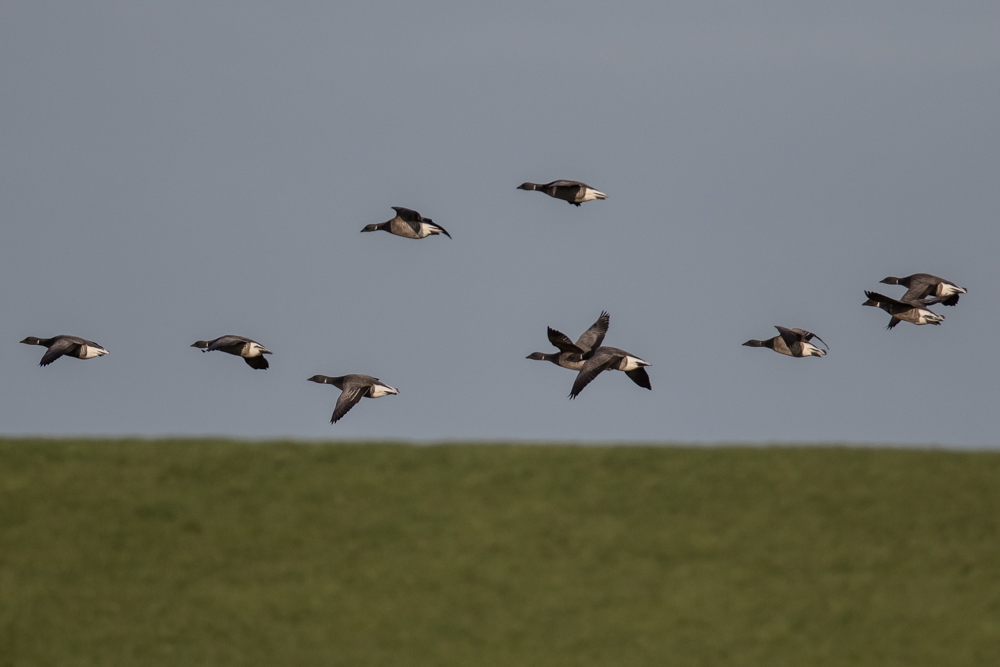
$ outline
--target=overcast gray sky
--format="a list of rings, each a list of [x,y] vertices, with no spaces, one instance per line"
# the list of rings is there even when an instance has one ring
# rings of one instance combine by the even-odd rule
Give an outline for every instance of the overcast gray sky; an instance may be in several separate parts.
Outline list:
[[[1000,293],[1000,4],[993,2],[573,2],[281,2],[4,2],[0,7],[0,280],[0,432],[8,434],[216,434],[257,437],[661,441],[830,441],[1000,445],[1000,355],[996,352]],[[546,325],[577,337],[604,309],[612,314],[607,341],[651,361],[652,393],[636,387],[622,373],[605,373],[571,403],[572,372],[524,356],[547,350]],[[862,305],[865,288],[900,297],[904,288],[878,284],[885,275],[939,274],[970,289],[940,327],[901,325],[887,332],[888,314]],[[369,373],[400,389],[400,395],[364,401],[334,427],[328,423],[338,391],[306,377]],[[776,324],[810,329],[831,344],[827,358],[796,360],[740,344],[772,335]],[[37,367],[43,349],[17,344],[24,337],[62,334],[89,337],[112,351],[104,358]],[[189,348],[193,341],[232,333],[253,337],[274,351],[269,371],[253,371],[236,357]],[[414,241],[359,229],[392,216],[391,206],[413,207],[453,234]],[[515,186],[559,178],[583,180],[609,196],[577,208]]]

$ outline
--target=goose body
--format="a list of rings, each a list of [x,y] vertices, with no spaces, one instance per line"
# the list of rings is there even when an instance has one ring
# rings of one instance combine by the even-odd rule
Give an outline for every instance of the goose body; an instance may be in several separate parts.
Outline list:
[[[109,354],[108,350],[95,342],[74,336],[64,335],[60,335],[50,338],[44,339],[31,336],[27,337],[20,342],[24,344],[45,346],[47,350],[38,364],[43,367],[50,364],[61,356],[67,356],[82,359],[89,359]]]
[[[641,387],[651,390],[651,384],[644,367],[652,365],[638,357],[618,348],[602,346],[592,351],[591,355],[584,363],[580,369],[569,396],[571,400],[576,398],[579,394],[597,375],[606,370],[619,370],[624,372],[633,382]]]
[[[601,345],[609,326],[609,314],[603,310],[597,321],[580,336],[575,344],[563,333],[550,327],[547,328],[548,338],[552,345],[558,348],[559,352],[546,354],[541,352],[535,352],[528,356],[527,359],[548,361],[557,365],[571,370],[578,371],[583,367],[586,355]]]
[[[894,285],[901,285],[907,288],[907,291],[900,300],[901,302],[920,301],[928,297],[936,297],[927,301],[928,305],[942,303],[946,306],[955,306],[959,300],[959,295],[967,293],[965,288],[939,277],[924,273],[919,273],[900,278],[890,276],[879,282]]]
[[[381,230],[406,238],[421,239],[432,235],[443,234],[451,239],[450,234],[442,227],[429,218],[425,218],[416,211],[401,207],[391,207],[397,212],[395,217],[383,223],[377,224],[370,224],[363,228],[361,232],[369,232]]]
[[[357,374],[349,374],[344,376],[333,377],[321,375],[315,375],[309,378],[308,381],[336,386],[342,392],[337,402],[330,423],[336,423],[364,397],[375,398],[398,394],[398,390],[369,375]]]
[[[791,329],[780,326],[774,326],[778,330],[779,335],[767,340],[749,340],[742,345],[753,347],[767,347],[778,353],[797,358],[813,356],[825,356],[827,352],[809,342],[814,338],[826,345],[822,339],[815,334],[805,330],[796,328]]]
[[[892,316],[886,328],[892,330],[901,320],[917,325],[923,325],[927,324],[938,325],[946,318],[929,310],[926,306],[937,301],[924,302],[920,301],[907,301],[895,300],[875,292],[865,291],[868,300],[861,305],[881,308]]]
[[[582,182],[569,180],[557,180],[544,184],[539,184],[528,182],[522,183],[517,189],[543,192],[554,198],[564,200],[576,206],[580,206],[583,202],[606,199],[607,195]]]
[[[197,341],[190,346],[200,349],[204,352],[213,351],[222,351],[229,354],[242,357],[251,368],[258,369],[266,369],[270,366],[264,355],[273,353],[254,340],[245,337],[232,335],[227,335],[208,341]]]

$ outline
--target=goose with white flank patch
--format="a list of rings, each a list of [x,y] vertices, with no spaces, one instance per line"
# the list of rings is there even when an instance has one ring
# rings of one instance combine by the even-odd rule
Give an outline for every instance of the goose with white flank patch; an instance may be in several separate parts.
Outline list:
[[[879,282],[892,285],[901,285],[907,288],[907,291],[899,301],[906,302],[923,300],[927,297],[937,297],[928,300],[925,305],[932,305],[936,303],[941,303],[946,306],[953,306],[958,303],[960,294],[967,294],[967,289],[956,284],[939,277],[924,273],[919,273],[900,278],[890,276]]]
[[[559,353],[547,353],[535,352],[528,356],[527,359],[548,361],[562,367],[575,371],[579,371],[585,363],[586,355],[600,346],[608,329],[609,323],[609,314],[603,311],[595,323],[579,337],[575,344],[563,333],[550,327],[547,328],[548,338],[551,344],[559,349]]]
[[[573,385],[569,399],[575,399],[586,386],[604,370],[621,370],[638,386],[651,390],[651,384],[644,367],[652,365],[647,362],[619,348],[601,346],[592,352],[592,356],[584,362]]]
[[[370,224],[364,227],[360,232],[386,231],[405,238],[420,239],[439,234],[443,234],[449,238],[452,238],[446,230],[431,219],[423,217],[416,211],[406,208],[393,206],[396,213],[395,217],[383,223],[377,224]]]
[[[765,347],[784,355],[799,358],[814,356],[820,357],[825,356],[828,352],[808,342],[815,338],[829,349],[825,342],[819,336],[806,330],[795,328],[790,329],[782,326],[774,326],[778,330],[779,335],[767,340],[750,339],[742,345],[753,347]]]
[[[222,351],[229,354],[242,357],[249,366],[254,369],[269,369],[269,363],[263,355],[273,353],[257,342],[245,337],[232,335],[227,335],[208,341],[199,340],[190,346],[198,348],[204,352],[213,351]]]
[[[338,421],[364,397],[377,398],[389,395],[398,395],[398,390],[382,382],[377,378],[362,374],[350,374],[343,376],[332,377],[321,375],[315,375],[309,378],[308,381],[324,384],[330,384],[340,388],[342,392],[336,404],[331,420],[331,424]]]
[[[926,305],[935,302],[907,301],[895,300],[875,292],[865,291],[868,300],[861,305],[882,308],[892,316],[886,328],[891,330],[901,321],[906,321],[916,325],[923,325],[927,324],[938,325],[946,318],[929,310]]]
[[[89,359],[109,354],[108,350],[95,342],[74,336],[66,335],[59,335],[51,338],[43,339],[31,336],[27,337],[20,342],[24,344],[45,346],[48,350],[41,359],[39,365],[43,367],[50,364],[61,356],[67,356],[82,359]]]
[[[565,200],[569,203],[578,207],[584,202],[607,199],[607,195],[582,182],[570,180],[557,180],[546,184],[539,184],[528,182],[521,184],[517,189],[532,191],[540,191],[554,198]]]

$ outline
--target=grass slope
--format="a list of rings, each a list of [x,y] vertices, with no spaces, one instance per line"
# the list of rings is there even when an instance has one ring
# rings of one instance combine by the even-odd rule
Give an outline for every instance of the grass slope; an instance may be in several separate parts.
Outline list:
[[[497,446],[325,446],[185,441],[135,442],[0,440],[0,666],[152,665],[457,665],[468,666],[789,665],[1000,665],[1000,456],[994,454],[844,449],[718,449]]]

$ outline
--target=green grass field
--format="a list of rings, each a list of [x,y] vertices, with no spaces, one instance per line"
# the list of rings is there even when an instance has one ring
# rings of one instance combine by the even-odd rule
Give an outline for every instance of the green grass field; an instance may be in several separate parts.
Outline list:
[[[521,446],[435,446],[252,444],[217,441],[0,441],[0,666],[337,665],[585,666],[590,665],[945,666],[1000,665],[1000,454],[829,448],[706,449]]]

